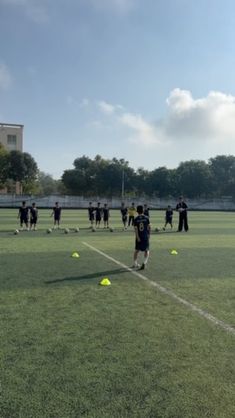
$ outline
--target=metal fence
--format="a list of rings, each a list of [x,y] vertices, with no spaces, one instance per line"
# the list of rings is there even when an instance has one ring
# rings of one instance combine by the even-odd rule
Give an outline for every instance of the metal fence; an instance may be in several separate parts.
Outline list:
[[[59,202],[60,206],[64,208],[87,208],[91,201],[95,206],[98,201],[102,205],[106,202],[111,209],[119,209],[122,201],[120,197],[107,198],[104,196],[89,197],[77,196],[61,196],[56,195],[44,196],[37,196],[0,194],[0,208],[15,208],[21,205],[22,201],[26,201],[26,205],[31,205],[34,201],[38,207],[45,208],[50,208],[54,206],[55,202]],[[190,210],[208,210],[235,211],[235,202],[231,199],[222,198],[220,199],[187,199],[186,201]],[[136,198],[125,198],[124,202],[129,207],[133,201],[135,205],[145,203],[152,209],[165,209],[169,204],[173,209],[176,205],[178,199],[171,198],[167,199],[134,197]]]

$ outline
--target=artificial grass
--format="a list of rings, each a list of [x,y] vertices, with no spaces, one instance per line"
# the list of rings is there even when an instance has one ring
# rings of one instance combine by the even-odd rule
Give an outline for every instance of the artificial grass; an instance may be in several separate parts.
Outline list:
[[[235,353],[234,336],[193,313],[104,257],[88,249],[82,242],[88,242],[123,263],[131,265],[134,239],[132,231],[122,232],[118,213],[113,214],[114,233],[102,230],[92,233],[87,227],[86,212],[81,212],[83,225],[79,233],[64,235],[62,230],[46,235],[47,217],[39,231],[13,235],[10,223],[4,222],[1,234],[0,249],[1,264],[0,295],[0,327],[1,337],[0,360],[1,373],[0,418],[48,418],[86,417],[91,418],[129,417],[148,418],[193,418],[204,417],[229,418],[235,416],[234,396],[235,390]],[[227,237],[222,225],[224,216],[215,215],[213,234],[207,229],[208,218],[197,213],[190,215],[191,221],[190,232],[186,234],[156,233],[151,236],[151,257],[144,275],[151,280],[156,280],[185,298],[233,325],[234,321],[233,263],[232,254],[234,242],[233,235],[229,233]],[[74,226],[74,212],[66,211],[65,226]],[[108,288],[97,285],[103,276],[108,276],[112,284]],[[75,249],[80,253],[80,259],[74,259],[70,256]],[[178,257],[170,256],[170,249],[177,247]],[[161,217],[157,212],[153,217],[157,225]],[[207,215],[212,223],[212,214]]]

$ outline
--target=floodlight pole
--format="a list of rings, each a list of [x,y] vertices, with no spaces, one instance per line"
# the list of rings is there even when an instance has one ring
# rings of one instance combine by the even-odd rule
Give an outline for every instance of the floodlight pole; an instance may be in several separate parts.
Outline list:
[[[125,183],[124,172],[124,168],[122,171],[122,191],[121,195],[122,197],[122,201],[124,199],[125,191]]]

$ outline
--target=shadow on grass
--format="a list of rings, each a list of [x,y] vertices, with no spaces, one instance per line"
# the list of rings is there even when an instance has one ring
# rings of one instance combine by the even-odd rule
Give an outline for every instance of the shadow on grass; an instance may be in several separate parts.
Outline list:
[[[120,269],[111,270],[107,270],[99,272],[96,272],[85,275],[83,275],[79,277],[66,277],[61,279],[57,279],[43,282],[46,284],[51,284],[69,281],[78,281],[87,280],[95,278],[102,278],[106,276],[113,275],[111,276],[118,274],[127,273],[128,271],[127,269],[119,268]]]

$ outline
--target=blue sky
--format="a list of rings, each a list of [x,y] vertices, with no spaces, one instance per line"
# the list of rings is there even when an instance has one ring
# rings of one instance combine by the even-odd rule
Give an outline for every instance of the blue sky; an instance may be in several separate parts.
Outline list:
[[[59,179],[65,169],[71,168],[74,159],[85,154],[93,158],[97,153],[106,158],[125,158],[133,168],[144,167],[149,170],[160,166],[175,167],[182,161],[193,159],[207,159],[219,154],[235,154],[235,85],[234,81],[235,55],[235,3],[231,0],[40,0],[0,0],[0,122],[24,124],[24,151],[31,153],[37,162],[40,169]]]

